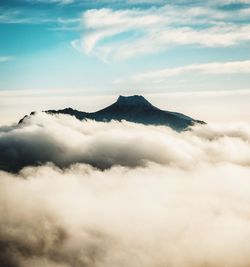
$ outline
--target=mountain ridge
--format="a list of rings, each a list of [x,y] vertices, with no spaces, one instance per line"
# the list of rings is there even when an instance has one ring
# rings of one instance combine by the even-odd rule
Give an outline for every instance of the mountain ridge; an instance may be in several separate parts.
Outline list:
[[[147,99],[140,95],[126,96],[120,95],[116,102],[100,110],[93,112],[86,112],[73,109],[69,107],[64,109],[56,110],[51,110],[43,111],[49,114],[65,114],[73,116],[80,120],[91,119],[97,121],[102,121],[107,122],[112,120],[116,120],[120,121],[124,120],[136,123],[141,123],[147,125],[161,125],[168,126],[177,131],[181,131],[186,129],[191,126],[197,123],[202,124],[206,123],[203,121],[197,120],[190,117],[184,114],[176,112],[162,110],[150,103]],[[19,125],[28,117],[27,114],[24,118],[19,121]],[[34,115],[33,111],[30,115]]]

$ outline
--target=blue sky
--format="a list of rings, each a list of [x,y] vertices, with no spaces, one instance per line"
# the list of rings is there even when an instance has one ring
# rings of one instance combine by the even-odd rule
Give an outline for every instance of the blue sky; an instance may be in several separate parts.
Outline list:
[[[105,103],[121,94],[145,94],[163,108],[172,108],[195,116],[200,114],[208,119],[214,120],[219,111],[214,112],[209,118],[209,107],[223,106],[222,113],[235,107],[235,120],[250,117],[250,113],[245,102],[249,100],[250,68],[250,0],[227,0],[193,1],[174,0],[170,1],[154,0],[115,0],[111,1],[99,0],[94,1],[78,0],[2,0],[0,4],[0,31],[1,35],[0,50],[0,108],[5,117],[10,117],[6,121],[14,120],[19,111],[24,113],[31,109],[44,109],[52,106],[59,107],[67,105],[83,109],[94,109],[100,106],[97,100],[91,105],[86,104],[86,97],[104,97],[100,102]],[[184,104],[185,99],[197,102],[197,111],[190,107],[192,103]],[[207,113],[199,107],[199,103],[203,103]],[[82,98],[82,105],[77,101]],[[15,115],[10,113],[15,108]],[[186,98],[187,94],[194,98]],[[218,92],[216,100],[211,95],[215,96]],[[196,95],[201,95],[197,101]],[[32,96],[32,101],[28,98]]]

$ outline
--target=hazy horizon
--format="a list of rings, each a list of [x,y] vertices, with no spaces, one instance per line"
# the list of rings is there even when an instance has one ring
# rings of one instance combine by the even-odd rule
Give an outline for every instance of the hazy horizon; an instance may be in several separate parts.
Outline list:
[[[159,108],[171,111],[180,112],[197,119],[203,120],[207,122],[216,123],[250,122],[249,110],[249,104],[250,90],[240,90],[237,92],[220,91],[192,92],[176,92],[161,94],[141,94],[153,104]],[[93,112],[110,105],[116,101],[119,95],[83,95],[77,90],[74,96],[69,92],[53,90],[55,91],[44,91],[33,93],[33,91],[16,91],[12,92],[6,91],[0,93],[3,104],[0,108],[2,116],[0,119],[0,125],[7,125],[18,122],[23,116],[28,115],[34,111],[42,111],[52,109],[61,109],[69,107],[76,109],[80,111]],[[136,94],[136,90],[131,94],[125,94],[126,96]],[[236,107],[236,105],[240,105],[240,108]]]

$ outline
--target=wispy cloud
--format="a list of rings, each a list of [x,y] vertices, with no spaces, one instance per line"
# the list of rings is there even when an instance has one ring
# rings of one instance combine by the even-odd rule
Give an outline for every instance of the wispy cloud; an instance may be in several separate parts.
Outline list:
[[[161,81],[170,77],[171,77],[184,74],[190,72],[197,72],[205,74],[225,74],[246,73],[250,73],[250,60],[246,60],[244,61],[240,61],[220,62],[216,62],[201,64],[193,64],[180,67],[173,68],[169,68],[153,71],[146,72],[134,75],[132,79],[136,81],[143,81],[147,80],[154,81]]]
[[[66,29],[72,28],[78,29],[81,22],[81,18],[78,16],[67,17],[67,18],[63,17],[51,16],[48,11],[47,13],[46,11],[42,11],[38,9],[33,12],[30,12],[30,10],[14,8],[15,9],[1,9],[0,7],[0,24],[49,24],[51,28],[53,24],[55,29],[56,28],[57,28],[61,30]]]
[[[0,18],[0,24],[41,24],[54,22],[55,23],[59,23],[61,22],[57,19],[52,17],[47,14],[42,12],[38,10],[33,11],[35,12],[30,12],[29,10],[25,10],[16,8],[12,9],[1,9],[0,7],[0,13],[1,11]]]
[[[84,34],[81,39],[73,41],[72,45],[79,50],[87,54],[93,54],[105,60],[114,59],[122,59],[132,57],[141,54],[151,53],[164,50],[173,45],[197,45],[205,47],[223,47],[236,45],[250,40],[250,25],[246,22],[240,23],[234,23],[234,20],[244,20],[247,16],[247,12],[224,11],[204,5],[187,7],[170,5],[167,5],[162,7],[146,9],[137,9],[115,10],[105,8],[101,9],[88,10],[83,15],[82,21],[84,28]]]
[[[52,4],[56,3],[64,5],[66,4],[70,4],[76,2],[76,0],[27,0],[28,2],[37,3],[41,3]]]
[[[24,23],[28,23],[30,20],[27,16],[25,17],[22,16],[22,12],[19,10],[9,9],[5,10],[4,9],[0,9],[1,14],[0,15],[0,23],[3,24],[7,24]]]
[[[246,4],[250,4],[250,0],[221,0],[219,1],[225,4],[239,4],[237,3]]]
[[[9,56],[0,56],[0,63],[8,62],[9,61],[13,60],[13,57]]]

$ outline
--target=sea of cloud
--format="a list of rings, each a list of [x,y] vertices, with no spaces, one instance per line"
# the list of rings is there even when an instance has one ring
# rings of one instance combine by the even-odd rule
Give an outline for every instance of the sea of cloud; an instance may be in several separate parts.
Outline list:
[[[81,121],[66,115],[52,116],[41,112],[26,119],[21,125],[0,128],[0,230],[0,267],[102,267],[106,266],[147,267],[222,267],[245,267],[250,266],[250,124],[197,125],[186,131],[179,133],[162,126],[147,126],[126,122],[115,122],[106,123],[90,121]]]

